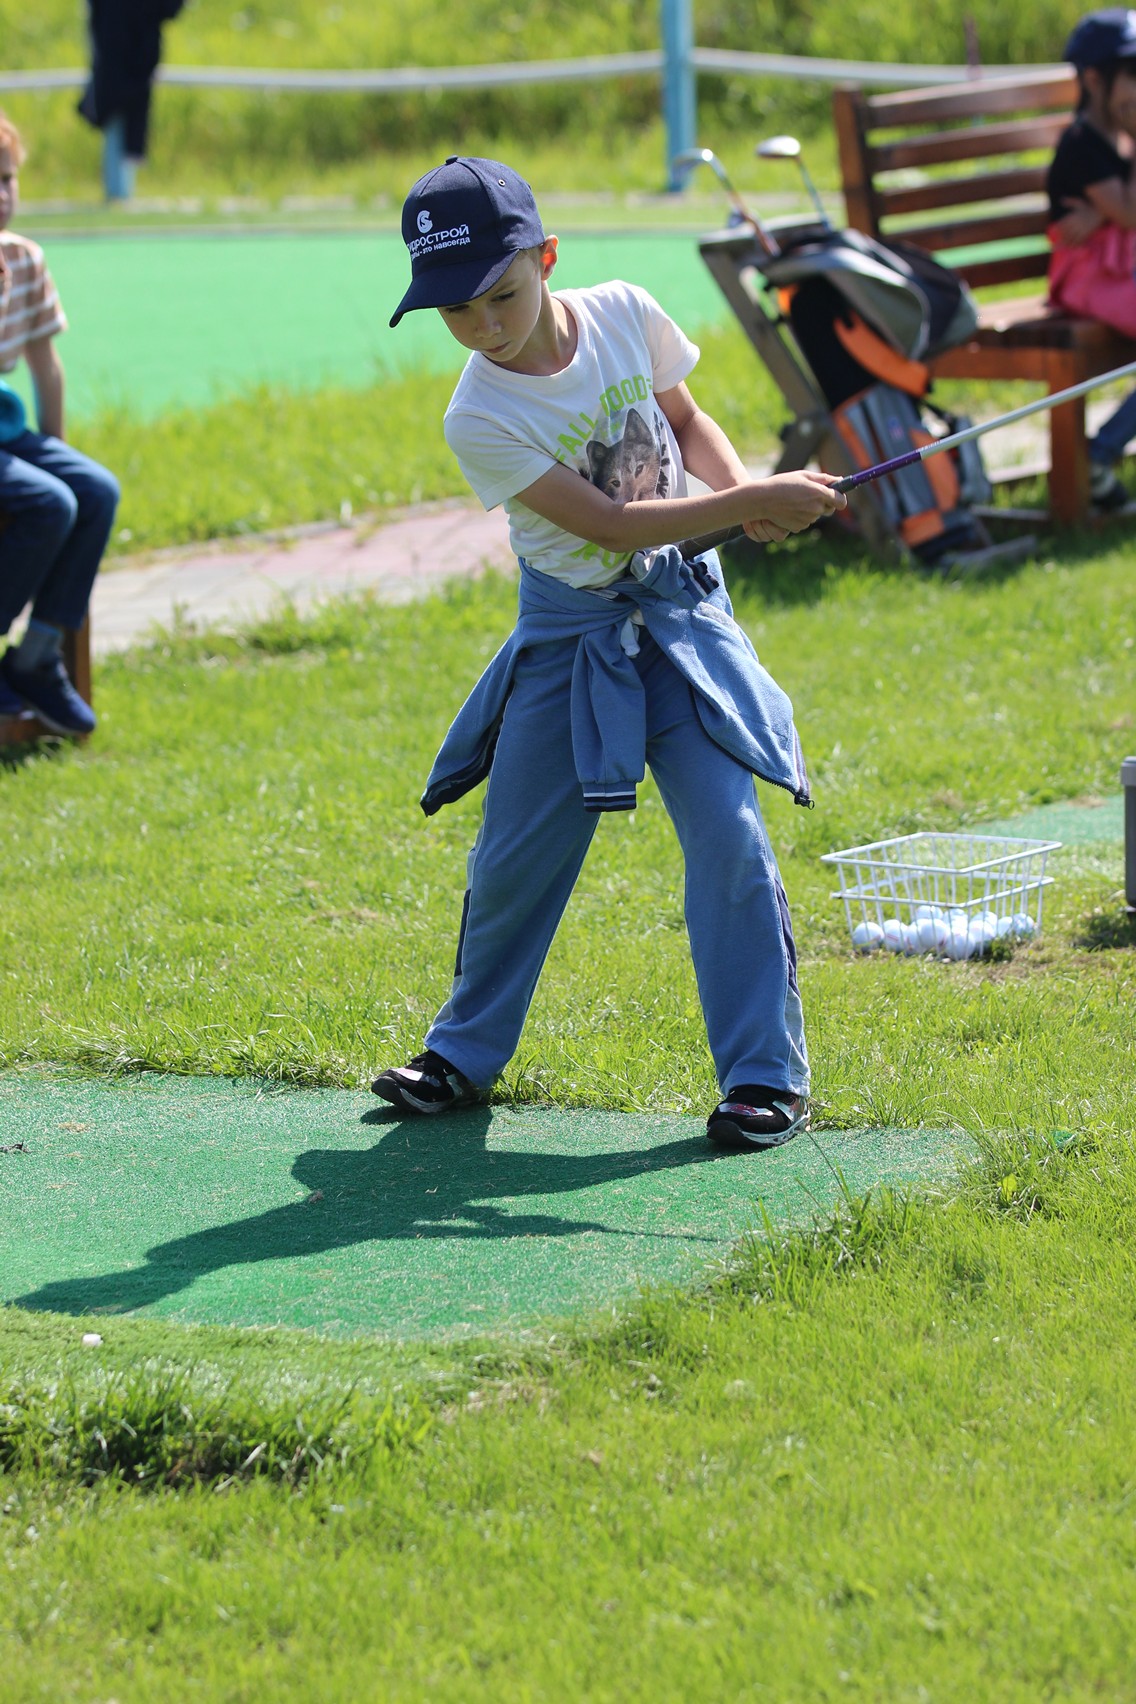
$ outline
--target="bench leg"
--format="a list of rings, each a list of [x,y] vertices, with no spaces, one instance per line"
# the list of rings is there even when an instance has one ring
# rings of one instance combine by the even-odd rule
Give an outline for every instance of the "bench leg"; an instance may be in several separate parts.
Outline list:
[[[68,674],[76,690],[86,703],[91,704],[92,678],[90,647],[90,621],[88,617],[77,632],[67,632],[64,644],[64,659]]]
[[[1051,517],[1058,526],[1069,526],[1085,520],[1089,506],[1089,465],[1085,435],[1085,406],[1083,396],[1050,410],[1050,456],[1049,493]]]

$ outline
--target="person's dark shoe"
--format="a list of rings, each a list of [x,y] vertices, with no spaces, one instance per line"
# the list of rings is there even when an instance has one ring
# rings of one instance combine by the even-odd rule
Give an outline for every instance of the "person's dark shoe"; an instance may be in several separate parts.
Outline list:
[[[1115,511],[1127,505],[1129,498],[1128,490],[1109,464],[1099,462],[1090,462],[1090,500],[1093,507],[1104,512]]]
[[[371,1090],[403,1112],[428,1115],[480,1104],[487,1096],[434,1050],[428,1050],[411,1059],[406,1066],[388,1069],[373,1082]]]
[[[35,669],[20,670],[14,661],[15,651],[11,647],[0,659],[0,681],[52,731],[65,734],[90,734],[97,725],[95,715],[71,683],[61,658],[56,657]]]
[[[742,1085],[729,1091],[710,1115],[707,1126],[707,1138],[717,1145],[735,1148],[769,1149],[787,1143],[799,1130],[808,1128],[809,1116],[808,1102],[804,1096],[754,1085]]]

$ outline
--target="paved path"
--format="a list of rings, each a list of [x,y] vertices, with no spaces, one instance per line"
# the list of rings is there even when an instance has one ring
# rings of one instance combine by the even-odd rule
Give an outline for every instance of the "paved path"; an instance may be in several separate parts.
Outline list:
[[[217,544],[198,549],[163,553],[144,562],[105,570],[97,580],[92,605],[93,650],[96,656],[123,649],[178,618],[203,624],[237,624],[268,615],[283,596],[302,609],[333,596],[367,590],[384,599],[401,602],[423,594],[455,576],[473,574],[488,567],[512,569],[504,512],[486,514],[477,507],[455,501],[404,511],[378,523],[301,529],[296,535]]]

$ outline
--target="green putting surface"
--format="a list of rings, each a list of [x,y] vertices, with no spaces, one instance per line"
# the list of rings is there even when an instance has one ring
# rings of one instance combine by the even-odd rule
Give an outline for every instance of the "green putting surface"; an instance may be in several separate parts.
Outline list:
[[[1060,841],[1066,847],[1087,846],[1124,841],[1124,793],[1112,797],[1088,801],[1064,801],[1041,807],[1002,822],[983,826],[983,832],[1011,835],[1031,839]]]
[[[419,366],[458,370],[465,357],[434,312],[409,314],[393,332],[387,323],[409,280],[405,248],[396,232],[289,234],[260,233],[45,239],[45,251],[72,327],[59,344],[67,375],[69,408],[79,418],[118,404],[149,418],[177,405],[197,406],[265,383],[303,391],[331,383],[365,386],[380,376]],[[707,271],[690,234],[621,233],[565,235],[554,283],[572,287],[618,276],[647,287],[687,330],[725,320],[731,312]],[[22,363],[14,382],[28,400],[27,375]]]
[[[405,1120],[367,1094],[288,1089],[247,1082],[150,1076],[108,1082],[19,1072],[0,1079],[0,1301],[68,1314],[137,1313],[185,1322],[309,1328],[322,1334],[457,1338],[595,1310],[647,1283],[694,1279],[768,1213],[775,1223],[807,1222],[839,1197],[838,1171],[852,1190],[950,1176],[958,1150],[941,1131],[821,1132],[764,1155],[721,1153],[705,1143],[703,1119],[534,1109],[478,1109],[435,1120]]]

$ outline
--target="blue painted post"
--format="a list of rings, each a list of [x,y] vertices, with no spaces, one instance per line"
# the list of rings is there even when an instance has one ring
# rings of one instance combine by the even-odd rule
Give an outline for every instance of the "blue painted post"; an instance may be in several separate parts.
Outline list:
[[[661,25],[664,60],[663,83],[663,108],[666,131],[666,180],[668,191],[677,192],[684,187],[688,174],[674,171],[671,163],[677,155],[696,146],[696,108],[695,75],[692,61],[693,30],[690,0],[661,0]]]

